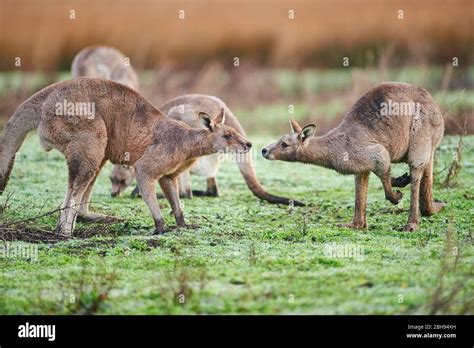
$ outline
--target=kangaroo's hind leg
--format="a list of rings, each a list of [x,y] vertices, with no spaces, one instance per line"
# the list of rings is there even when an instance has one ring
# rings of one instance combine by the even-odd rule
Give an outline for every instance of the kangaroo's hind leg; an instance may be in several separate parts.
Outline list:
[[[438,202],[434,202],[432,196],[433,174],[433,162],[434,154],[432,154],[430,161],[424,170],[421,180],[420,189],[420,194],[419,201],[421,214],[424,216],[429,216],[434,214],[438,212],[443,209],[445,203]]]
[[[429,187],[431,192],[432,176],[432,166],[433,152],[431,144],[431,140],[427,129],[418,129],[418,131],[415,130],[411,137],[408,158],[408,163],[410,167],[411,185],[411,190],[410,211],[408,221],[404,229],[406,231],[415,231],[418,229],[420,220],[420,189],[422,178],[425,175],[425,182],[424,187],[425,191]],[[432,199],[430,192],[424,193],[423,204],[425,204],[426,198]]]
[[[355,177],[356,190],[355,195],[355,205],[354,216],[352,224],[354,228],[367,228],[366,217],[367,201],[369,180],[370,172],[359,174]]]
[[[142,198],[146,204],[153,217],[155,225],[155,234],[160,234],[165,232],[165,227],[160,208],[159,207],[156,196],[155,178],[143,172],[140,167],[136,167],[137,175],[136,177],[140,193]]]
[[[74,229],[76,218],[81,206],[83,196],[87,188],[93,179],[100,166],[101,160],[87,155],[87,153],[77,154],[79,152],[71,151],[74,155],[69,157],[66,154],[69,174],[68,184],[68,188],[65,200],[60,215],[59,222],[57,228],[58,232],[67,236],[71,236]]]
[[[355,204],[353,220],[350,224],[341,224],[337,226],[357,229],[363,229],[367,228],[366,218],[367,198],[368,189],[370,172],[366,172],[355,175]]]
[[[170,176],[163,176],[159,181],[160,186],[172,209],[177,225],[182,227],[186,227],[187,225],[185,222],[184,216],[180,200],[179,201],[178,186],[178,181],[176,177]]]
[[[97,178],[99,175],[101,170],[106,162],[106,160],[103,160],[96,172],[93,178],[89,184],[83,195],[79,209],[79,213],[77,217],[77,221],[94,222],[109,222],[116,221],[119,219],[112,216],[102,215],[104,214],[93,213],[89,211],[91,201],[92,190]]]

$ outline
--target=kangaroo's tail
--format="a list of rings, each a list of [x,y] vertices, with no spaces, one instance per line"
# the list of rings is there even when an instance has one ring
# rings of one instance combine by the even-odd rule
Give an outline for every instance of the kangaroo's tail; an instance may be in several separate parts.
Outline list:
[[[15,158],[17,152],[27,135],[29,131],[37,128],[40,121],[40,112],[39,108],[35,108],[29,101],[26,101],[17,108],[13,115],[7,123],[0,137],[0,195],[2,194],[8,182]]]
[[[243,159],[237,161],[238,166],[241,173],[245,180],[247,185],[254,195],[259,198],[268,202],[276,204],[282,204],[286,205],[293,204],[296,206],[304,206],[305,204],[301,202],[287,198],[274,195],[267,192],[263,187],[259,181],[256,175],[255,170],[253,166],[250,153],[246,153]]]

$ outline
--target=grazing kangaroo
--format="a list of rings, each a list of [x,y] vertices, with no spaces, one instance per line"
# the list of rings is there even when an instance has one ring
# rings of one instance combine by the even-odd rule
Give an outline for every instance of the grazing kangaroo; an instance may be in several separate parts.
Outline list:
[[[71,68],[72,78],[87,77],[103,78],[124,84],[138,91],[139,89],[139,80],[135,71],[126,56],[121,52],[113,47],[105,46],[92,46],[83,49],[75,56]]]
[[[19,106],[7,124],[0,138],[0,193],[5,189],[13,166],[15,155],[29,131],[37,129],[41,144],[46,151],[56,148],[66,157],[69,174],[67,192],[59,218],[58,231],[66,235],[72,235],[77,214],[89,215],[88,205],[93,185],[103,165],[108,160],[115,164],[129,164],[134,166],[142,197],[152,214],[155,224],[155,233],[164,232],[164,222],[156,199],[155,180],[158,180],[165,196],[169,202],[178,225],[186,226],[179,199],[177,178],[181,172],[189,168],[198,157],[224,151],[239,152],[248,152],[252,144],[232,128],[224,124],[224,109],[214,118],[204,113],[198,114],[206,129],[194,129],[181,122],[170,119],[134,90],[124,85],[103,79],[81,78],[51,85],[39,91]]]
[[[139,80],[137,75],[126,56],[121,52],[113,47],[105,46],[92,46],[83,49],[76,55],[72,63],[71,72],[73,78],[86,77],[101,78],[111,80],[128,86],[139,91]],[[119,196],[123,189],[133,184],[135,173],[133,167],[128,165],[114,165],[110,176],[111,186],[111,197]]]
[[[445,204],[433,202],[432,193],[434,152],[442,140],[444,129],[443,117],[436,103],[427,91],[422,88],[404,83],[390,82],[381,84],[371,89],[359,99],[345,116],[341,124],[325,135],[320,137],[315,136],[316,125],[310,124],[302,128],[291,119],[292,133],[285,135],[278,141],[262,149],[262,156],[270,160],[294,161],[314,164],[335,170],[341,174],[355,174],[355,208],[353,221],[346,226],[358,229],[367,228],[366,215],[368,181],[370,172],[374,172],[382,182],[386,197],[392,204],[397,204],[402,197],[401,192],[392,192],[392,186],[408,184],[403,178],[394,179],[390,177],[390,163],[406,162],[410,167],[411,201],[409,219],[404,231],[416,231],[420,223],[419,210],[426,216],[436,213],[442,209]]]

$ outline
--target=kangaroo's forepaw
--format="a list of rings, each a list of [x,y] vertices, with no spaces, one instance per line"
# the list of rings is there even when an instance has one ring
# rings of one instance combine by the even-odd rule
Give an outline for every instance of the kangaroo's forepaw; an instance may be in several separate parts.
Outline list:
[[[94,213],[79,213],[77,216],[77,221],[86,222],[98,222],[107,223],[119,221],[121,220],[120,218],[113,216],[106,215]]]
[[[418,230],[418,224],[414,223],[408,223],[404,228],[403,230],[409,232],[413,232],[417,230]]]
[[[131,196],[132,198],[139,197],[141,196],[139,190],[138,186],[136,186],[131,193]]]
[[[367,227],[367,226],[366,222],[356,222],[352,221],[354,222],[348,223],[338,224],[337,227],[344,228],[356,229],[357,230],[366,229]]]
[[[393,191],[391,195],[387,195],[386,197],[392,204],[397,205],[403,197],[403,194],[398,190],[394,192]]]

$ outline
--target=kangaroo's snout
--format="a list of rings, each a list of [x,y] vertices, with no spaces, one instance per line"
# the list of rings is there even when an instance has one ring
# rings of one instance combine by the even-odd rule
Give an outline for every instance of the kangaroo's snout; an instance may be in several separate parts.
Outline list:
[[[263,157],[268,160],[274,160],[276,159],[274,153],[274,149],[271,144],[269,146],[262,148],[261,152],[262,156]]]
[[[250,142],[246,142],[245,147],[246,145],[246,150],[249,151],[251,149],[252,145],[252,143]]]

